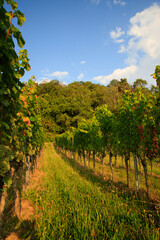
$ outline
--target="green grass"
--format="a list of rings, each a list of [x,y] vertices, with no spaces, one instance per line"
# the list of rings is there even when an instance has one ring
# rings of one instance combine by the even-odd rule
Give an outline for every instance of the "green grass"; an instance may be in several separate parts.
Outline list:
[[[158,198],[160,202],[160,163],[158,159],[153,161],[153,173],[151,176],[151,171],[150,162],[147,163],[148,167],[148,174],[149,172],[148,179],[149,185],[150,197],[157,198]],[[115,161],[113,156],[113,163],[114,179],[116,182],[120,182],[124,184],[125,185],[127,185],[126,172],[125,164],[123,159],[123,165],[122,163],[122,159],[118,155],[116,166],[115,165]],[[129,178],[130,188],[136,189],[135,175],[134,170],[134,164],[133,157],[131,157],[131,159],[129,169]],[[109,165],[109,156],[106,156],[104,160],[105,163],[104,168],[104,174],[103,172],[104,177],[108,179],[112,179],[111,172]],[[142,189],[146,189],[144,175],[143,168],[142,164],[140,168],[138,165],[139,171],[139,176],[140,188]],[[99,174],[103,173],[102,172],[102,165],[101,163],[98,159],[96,162],[96,166],[95,171]],[[91,160],[90,167],[91,169],[92,167],[92,162]]]
[[[91,169],[85,168],[78,163],[56,153],[51,144],[45,145],[44,162],[44,174],[43,181],[40,191],[32,188],[26,193],[26,197],[31,198],[36,210],[35,217],[36,239],[48,240],[69,239],[79,240],[82,239],[117,239],[142,239],[158,239],[160,238],[158,226],[160,218],[158,208],[148,205],[146,201],[141,201],[139,196],[135,194],[130,195],[122,191],[120,193],[110,180],[106,181],[95,174],[95,172]]]

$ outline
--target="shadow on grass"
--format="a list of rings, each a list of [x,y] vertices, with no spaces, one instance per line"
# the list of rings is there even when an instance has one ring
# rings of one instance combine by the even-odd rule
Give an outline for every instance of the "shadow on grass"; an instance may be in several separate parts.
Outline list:
[[[16,199],[12,196],[10,196],[7,200],[3,215],[3,219],[0,231],[0,240],[17,240],[24,239],[33,240],[37,240],[39,239],[37,235],[36,228],[35,229],[36,224],[35,220],[32,220],[32,218],[25,219],[19,218],[14,214],[15,200]],[[11,195],[11,193],[8,194]]]
[[[5,217],[3,221],[2,227],[0,235],[0,239],[3,240],[7,239],[11,240],[10,239],[14,240],[13,239],[17,240],[20,239],[37,240],[39,239],[37,235],[37,233],[35,229],[35,224],[36,224],[35,220],[22,220],[20,219],[16,216],[9,216],[5,215]]]
[[[2,226],[2,231],[1,236],[3,240],[8,239],[6,238],[18,240],[19,239],[38,240],[38,237],[35,228],[35,221],[25,220],[22,221],[20,220],[16,217],[12,217],[7,223],[4,222]]]
[[[93,183],[95,183],[100,187],[103,192],[107,193],[117,194],[119,198],[120,197],[126,200],[130,200],[135,202],[136,205],[142,209],[150,210],[155,215],[155,219],[159,219],[160,220],[158,215],[157,214],[157,206],[160,204],[156,200],[150,197],[148,199],[146,191],[144,189],[140,189],[138,192],[137,190],[132,188],[128,188],[126,184],[120,181],[112,181],[111,179],[107,179],[101,174],[86,166],[82,166],[82,163],[79,162],[67,157],[61,152],[57,149],[55,148],[56,153],[61,155],[62,159],[66,162],[80,175]]]

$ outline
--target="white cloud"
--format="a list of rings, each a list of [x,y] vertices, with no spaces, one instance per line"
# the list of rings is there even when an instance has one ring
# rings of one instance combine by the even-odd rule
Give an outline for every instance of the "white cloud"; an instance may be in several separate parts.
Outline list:
[[[113,79],[121,80],[119,79],[123,78],[127,78],[127,79],[136,72],[137,68],[135,65],[130,65],[132,66],[125,67],[127,68],[119,69],[114,70],[112,74],[105,76],[98,76],[93,79],[94,80],[98,81],[99,82],[105,84],[107,84]]]
[[[115,5],[119,5],[124,6],[127,4],[125,1],[119,0],[113,0],[113,4]]]
[[[45,74],[45,76],[49,77],[52,78],[50,77],[54,78],[55,77],[56,78],[63,79],[67,77],[69,75],[68,72],[61,72],[57,71],[49,74]]]
[[[121,27],[116,27],[116,29],[114,32],[113,29],[110,33],[110,37],[114,40],[115,43],[121,43],[125,40],[123,39],[117,39],[126,33],[123,31],[122,31]]]
[[[45,77],[43,77],[39,80],[41,81],[38,81],[38,84],[47,83],[49,83],[51,80]]]
[[[110,33],[110,37],[114,40],[125,34],[124,30],[123,32],[121,28],[122,27],[116,27],[116,31],[111,31]]]
[[[93,80],[100,82],[104,81],[102,80],[107,76],[96,76],[98,77],[94,77]]]
[[[82,80],[84,78],[84,74],[82,72],[77,78],[78,80]]]
[[[121,43],[124,42],[124,39],[117,39],[113,42],[117,43]]]
[[[119,80],[121,78],[127,78],[130,83],[132,83],[138,78],[142,78],[148,81],[149,86],[152,84],[156,84],[150,75],[153,73],[156,65],[159,65],[160,61],[160,33],[159,29],[160,21],[160,7],[157,3],[138,13],[130,19],[130,25],[126,35],[130,40],[126,43],[121,44],[118,53],[123,53],[127,54],[127,56],[124,63],[125,63],[127,67],[120,69],[115,70],[110,74],[106,76],[98,76],[93,79],[102,83],[106,83],[111,80],[115,78]],[[116,28],[116,31],[111,31],[110,35],[114,42],[120,43],[122,42],[120,38],[123,32],[120,28]]]
[[[140,63],[141,60],[143,56],[150,58],[150,61],[153,61],[153,59],[158,59],[160,55],[160,31],[157,29],[160,24],[160,6],[156,4],[155,4],[141,12],[137,13],[135,16],[130,19],[130,26],[128,31],[127,34],[130,38],[126,46],[122,45],[120,47],[119,53],[124,53],[125,51],[128,55],[128,57],[125,62],[128,64],[133,64]]]
[[[87,62],[85,61],[81,61],[80,64],[85,64]]]
[[[124,45],[121,45],[120,49],[119,49],[118,53],[122,53],[126,52],[126,49]]]
[[[63,82],[62,80],[61,85],[65,86],[69,85],[64,81]]]
[[[160,33],[159,29],[160,21],[160,7],[156,4],[154,4],[154,5],[137,14],[129,20],[131,25],[128,34],[131,38],[128,44],[128,50],[129,52],[132,48],[136,51],[142,51],[146,54],[148,54],[151,58],[155,58],[159,57],[160,53]]]

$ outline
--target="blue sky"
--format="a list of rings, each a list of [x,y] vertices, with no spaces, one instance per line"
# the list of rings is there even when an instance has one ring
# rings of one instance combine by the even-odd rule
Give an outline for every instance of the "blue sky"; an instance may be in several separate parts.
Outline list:
[[[155,1],[149,0],[44,0],[30,0],[24,1],[18,0],[18,7],[25,15],[26,21],[20,29],[26,42],[24,47],[28,50],[30,61],[31,71],[26,73],[21,81],[27,81],[31,75],[35,75],[37,82],[47,79],[57,79],[68,84],[75,81],[89,81],[106,85],[113,79],[127,78],[129,83],[133,83],[138,77],[147,80],[149,85],[156,83],[150,75],[154,72],[155,65],[160,65],[160,33],[159,29],[160,23],[160,0]]]

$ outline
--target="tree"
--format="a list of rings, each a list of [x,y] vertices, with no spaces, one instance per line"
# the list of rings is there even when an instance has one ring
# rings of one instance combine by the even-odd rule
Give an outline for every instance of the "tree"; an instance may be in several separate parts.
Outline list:
[[[148,181],[147,164],[146,157],[150,158],[150,160],[157,156],[158,146],[158,141],[157,137],[158,127],[156,122],[156,118],[157,114],[154,113],[156,100],[156,96],[151,94],[147,96],[138,89],[135,93],[132,92],[128,92],[124,95],[121,107],[119,110],[118,123],[119,127],[118,128],[118,134],[120,142],[120,146],[125,155],[132,153],[136,156],[137,154],[141,159],[144,170],[147,193],[148,195],[149,188]],[[135,173],[137,186],[137,190],[139,188],[138,177],[137,161],[134,156],[135,164]],[[127,169],[129,167],[126,165]],[[127,180],[128,184],[130,182]],[[128,171],[127,174],[128,176]]]
[[[112,161],[113,151],[112,140],[114,137],[115,121],[115,116],[109,109],[107,105],[104,105],[96,109],[95,115],[99,123],[100,127],[100,128],[105,139],[105,142],[106,148],[109,152],[110,156],[110,160],[109,162],[112,175],[112,181],[113,179],[113,172]]]
[[[160,90],[160,65],[157,65],[155,69],[155,71],[152,75],[155,80],[156,80],[157,86],[157,88],[158,86]]]
[[[114,80],[111,80],[109,84],[108,83],[107,87],[117,86],[121,83],[116,79],[112,79]]]
[[[135,89],[140,87],[143,88],[147,85],[147,81],[142,79],[137,79],[133,84],[133,88]]]
[[[87,152],[87,160],[92,150],[93,156],[93,168],[95,168],[95,157],[96,153],[100,153],[100,154],[104,159],[105,149],[105,142],[102,133],[100,129],[99,123],[96,118],[95,116],[90,119],[81,121],[78,126],[78,129],[81,133],[81,138],[83,135],[83,139],[81,139],[83,145],[84,145],[83,149]],[[102,162],[103,164],[103,160],[102,158]],[[87,164],[88,166],[88,161]]]
[[[60,83],[57,79],[53,79],[55,80],[52,80],[46,83],[44,82],[43,84],[43,82],[38,84],[38,89],[37,93],[38,97],[40,95],[48,94],[51,94],[51,92],[55,91],[59,88],[63,88],[62,87]]]
[[[125,91],[127,90],[131,90],[131,86],[128,83],[126,78],[122,79],[120,80],[122,81],[119,81],[115,79],[113,79],[107,87],[108,91],[107,95],[106,96],[106,101],[107,99],[106,103],[111,111],[114,112],[116,112],[118,109],[118,105],[119,105],[123,95],[124,95]]]

